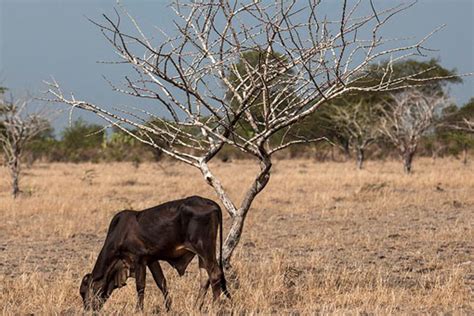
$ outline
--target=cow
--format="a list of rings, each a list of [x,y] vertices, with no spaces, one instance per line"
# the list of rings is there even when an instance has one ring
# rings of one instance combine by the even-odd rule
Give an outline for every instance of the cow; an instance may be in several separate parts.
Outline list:
[[[85,274],[79,287],[85,310],[99,311],[115,289],[123,287],[130,276],[136,278],[137,302],[137,310],[143,310],[146,272],[146,267],[148,267],[158,287],[163,294],[167,311],[171,308],[171,299],[169,298],[166,281],[159,261],[168,262],[182,277],[192,259],[197,255],[200,273],[200,288],[196,302],[201,309],[209,285],[211,285],[214,300],[218,299],[223,292],[228,299],[232,298],[227,290],[222,261],[222,213],[218,204],[211,200],[197,196],[168,202],[142,211],[125,210],[121,211],[114,216],[110,223],[105,241],[91,273]],[[219,228],[220,248],[219,263],[216,258],[217,238]]]

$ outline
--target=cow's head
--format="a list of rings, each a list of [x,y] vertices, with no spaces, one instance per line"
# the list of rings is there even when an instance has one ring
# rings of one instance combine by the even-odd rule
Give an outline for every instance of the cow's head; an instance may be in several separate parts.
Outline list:
[[[80,287],[80,294],[83,301],[84,309],[97,311],[101,309],[106,299],[104,289],[104,281],[97,281],[93,280],[92,274],[88,272],[83,278]]]
[[[116,260],[111,266],[101,279],[94,280],[91,273],[86,274],[83,278],[80,287],[80,294],[82,298],[84,306],[84,309],[96,311],[100,310],[105,302],[110,296],[115,289],[126,285],[126,281],[130,274],[130,267],[124,260]]]

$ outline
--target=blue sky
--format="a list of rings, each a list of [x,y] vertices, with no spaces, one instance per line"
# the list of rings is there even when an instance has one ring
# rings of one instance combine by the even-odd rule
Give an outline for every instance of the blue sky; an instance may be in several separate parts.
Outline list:
[[[97,28],[87,20],[86,16],[99,21],[103,13],[112,14],[115,0],[0,0],[0,84],[9,87],[16,95],[27,91],[36,94],[45,89],[42,81],[47,80],[52,76],[61,83],[66,91],[73,91],[78,96],[91,101],[106,105],[117,105],[131,101],[120,94],[114,93],[103,79],[102,74],[115,81],[120,81],[125,70],[122,66],[99,64],[98,60],[114,60],[114,53]],[[414,36],[419,39],[441,24],[448,26],[429,41],[429,47],[441,50],[431,53],[430,57],[440,58],[442,65],[447,68],[457,68],[460,73],[474,72],[474,0],[419,0],[415,6],[398,17],[396,21],[387,26],[384,36]],[[167,7],[168,0],[130,0],[122,1],[146,30],[153,30],[153,26],[165,29],[172,29],[173,12]],[[458,104],[463,104],[474,95],[474,78],[465,78],[463,84],[451,86],[451,93]],[[340,1],[326,0],[328,15],[335,14],[340,6]],[[386,7],[402,2],[393,0],[373,0],[376,6]],[[64,116],[54,122],[55,127],[59,130],[68,124]],[[93,121],[98,121],[93,115],[82,112],[74,115]]]

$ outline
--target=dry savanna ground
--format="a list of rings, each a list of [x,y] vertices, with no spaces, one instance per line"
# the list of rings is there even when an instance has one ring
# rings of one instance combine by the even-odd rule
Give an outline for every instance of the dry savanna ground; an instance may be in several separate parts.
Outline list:
[[[387,314],[438,313],[473,314],[474,269],[473,256],[474,165],[463,166],[459,161],[419,159],[415,163],[415,173],[410,176],[402,175],[400,162],[369,162],[365,170],[356,172],[352,163],[321,163],[308,160],[276,161],[268,188],[256,199],[247,221],[243,238],[233,261],[237,279],[231,281],[232,302],[211,305],[209,292],[205,312],[231,311],[237,314],[291,314],[364,313]],[[195,169],[179,164],[164,162],[159,164],[142,164],[137,168],[127,163],[101,164],[38,164],[25,171],[22,183],[24,194],[14,202],[9,196],[7,171],[0,168],[0,311],[6,314],[76,314],[82,312],[78,288],[83,274],[90,271],[104,239],[108,223],[115,212],[126,208],[141,209],[174,199],[196,194],[215,199],[214,194]],[[198,287],[197,262],[193,261],[185,275],[181,278],[167,264],[163,264],[173,300],[172,314],[198,314],[193,306]],[[213,167],[235,199],[242,196],[245,183],[250,180],[256,167],[252,161],[238,161],[230,163],[217,162]],[[133,278],[127,286],[113,293],[102,312],[109,314],[132,314],[136,300]],[[145,314],[164,310],[162,297],[148,273],[145,306]]]

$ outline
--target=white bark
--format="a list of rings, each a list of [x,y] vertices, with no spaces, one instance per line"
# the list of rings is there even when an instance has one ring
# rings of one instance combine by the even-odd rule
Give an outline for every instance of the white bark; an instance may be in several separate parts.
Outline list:
[[[460,124],[459,129],[466,131],[470,133],[474,133],[474,119],[469,120],[464,118],[463,123]]]

